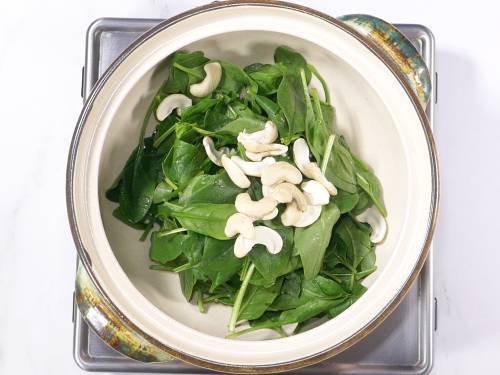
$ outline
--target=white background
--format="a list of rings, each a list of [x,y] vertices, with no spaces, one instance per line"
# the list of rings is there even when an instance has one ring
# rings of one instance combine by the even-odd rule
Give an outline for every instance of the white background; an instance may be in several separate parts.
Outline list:
[[[164,18],[207,1],[114,0],[46,1],[0,1],[0,221],[0,374],[64,374],[81,373],[72,360],[72,327],[71,318],[75,263],[75,252],[67,221],[65,201],[65,172],[67,152],[75,123],[82,105],[80,97],[80,75],[84,57],[85,30],[91,21],[102,16]],[[500,269],[499,226],[498,218],[500,183],[500,51],[497,7],[493,1],[453,2],[423,1],[317,1],[298,1],[333,15],[353,13],[369,13],[393,22],[420,23],[432,28],[437,42],[437,69],[439,73],[439,102],[436,108],[435,130],[438,147],[442,180],[442,195],[440,217],[435,243],[436,269],[436,292],[439,302],[439,328],[436,336],[436,358],[433,374],[482,374],[498,372],[497,363],[500,352],[500,311],[498,274]]]

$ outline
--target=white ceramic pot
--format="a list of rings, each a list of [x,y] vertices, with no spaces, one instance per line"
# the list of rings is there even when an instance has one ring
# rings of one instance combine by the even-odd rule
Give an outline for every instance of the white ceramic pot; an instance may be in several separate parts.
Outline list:
[[[285,370],[311,364],[343,350],[366,335],[390,313],[408,290],[425,260],[434,226],[438,194],[436,157],[432,138],[424,111],[406,78],[390,59],[370,40],[339,21],[307,9],[280,3],[256,1],[249,3],[235,2],[204,7],[167,21],[149,32],[124,53],[99,82],[88,100],[80,118],[71,149],[68,171],[68,208],[73,232],[82,261],[91,281],[102,298],[107,314],[113,314],[149,344],[161,351],[195,364],[226,371],[247,372],[265,372]],[[388,214],[389,233],[385,242],[376,248],[378,270],[366,279],[367,292],[352,306],[337,317],[315,328],[295,336],[269,340],[271,333],[261,332],[241,340],[224,340],[230,311],[224,306],[211,306],[207,314],[200,314],[196,307],[187,303],[181,293],[177,275],[149,271],[148,244],[137,242],[138,233],[112,217],[114,204],[105,199],[104,193],[114,180],[136,144],[145,110],[163,78],[165,58],[177,50],[202,50],[210,57],[225,59],[243,65],[255,62],[272,62],[273,51],[277,45],[288,45],[300,51],[322,74],[329,83],[338,121],[338,128],[356,153],[370,164],[381,181]]]

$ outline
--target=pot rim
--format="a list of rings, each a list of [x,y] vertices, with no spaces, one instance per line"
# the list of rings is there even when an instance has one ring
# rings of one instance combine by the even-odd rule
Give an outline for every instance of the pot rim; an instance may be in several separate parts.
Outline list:
[[[66,182],[66,196],[68,216],[71,230],[78,254],[85,269],[96,288],[109,306],[127,325],[138,332],[149,342],[175,357],[191,364],[219,371],[238,373],[263,373],[287,371],[314,364],[340,353],[366,336],[385,320],[406,295],[417,277],[427,258],[436,224],[439,202],[439,172],[436,148],[427,116],[419,101],[418,97],[408,83],[398,66],[384,53],[382,49],[369,39],[342,22],[328,15],[310,8],[285,2],[272,0],[230,0],[222,2],[216,2],[189,10],[164,21],[146,32],[137,39],[116,59],[105,73],[100,77],[86,101],[79,117],[72,139],[68,158]],[[102,287],[93,272],[90,258],[85,249],[81,240],[76,219],[73,196],[75,163],[81,134],[93,104],[107,80],[128,56],[146,40],[173,25],[192,16],[211,11],[226,8],[239,6],[261,6],[282,8],[299,12],[314,16],[335,26],[352,36],[367,48],[390,69],[404,89],[414,107],[419,119],[425,135],[430,158],[432,188],[431,193],[431,202],[426,237],[419,257],[410,275],[405,282],[400,291],[385,307],[379,314],[357,332],[346,340],[323,351],[309,356],[287,362],[278,363],[269,365],[247,366],[241,366],[211,361],[178,351],[165,345],[149,335],[127,318],[113,302]]]

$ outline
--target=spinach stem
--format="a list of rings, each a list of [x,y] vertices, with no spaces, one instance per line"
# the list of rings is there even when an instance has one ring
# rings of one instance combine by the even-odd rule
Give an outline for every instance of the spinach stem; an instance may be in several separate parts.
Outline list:
[[[150,221],[152,222],[148,223],[143,233],[139,239],[142,243],[143,242],[147,239],[148,235],[152,229],[154,225],[154,221]]]
[[[184,66],[177,63],[174,63],[173,66],[178,69],[190,75],[192,75],[199,79],[203,79],[203,74],[198,72],[195,70],[190,68],[184,67]]]
[[[312,105],[311,98],[310,98],[308,86],[305,74],[304,69],[301,69],[300,72],[301,79],[304,92],[304,94],[306,102],[306,107],[312,109]]]
[[[229,332],[233,332],[235,329],[243,299],[250,280],[256,266],[252,263],[249,267],[247,271],[244,279],[236,297],[231,314],[229,326]]]
[[[191,263],[187,263],[173,269],[172,271],[177,273],[188,270],[194,267]]]
[[[335,135],[331,134],[329,137],[325,147],[325,150],[323,158],[321,165],[321,170],[324,175],[328,164],[335,139]]]
[[[322,86],[324,91],[325,99],[326,103],[329,104],[331,103],[330,93],[326,82],[324,79],[314,66],[310,64],[307,65],[308,68],[312,73],[320,82]]]
[[[172,230],[166,231],[161,231],[158,233],[158,237],[163,237],[174,234],[182,232],[186,232],[187,230],[187,229],[180,227],[182,228],[177,228]]]
[[[206,312],[203,299],[203,294],[201,290],[197,290],[197,302],[198,308],[200,313],[204,313]]]
[[[279,327],[273,328],[274,331],[278,333],[281,337],[288,337],[288,335],[282,327],[281,326]]]
[[[178,186],[166,176],[164,176],[164,179],[167,184],[174,190],[178,190]]]
[[[313,87],[310,91],[313,99],[314,107],[314,111],[319,120],[322,122],[324,121],[323,114],[321,108],[321,102],[319,98],[317,90],[314,88]]]
[[[230,104],[229,105],[228,103],[227,108],[234,118],[236,119],[238,116],[237,112],[234,110]]]
[[[246,275],[250,262],[248,257],[245,257],[242,268],[242,271],[240,275],[240,281],[243,281],[245,279]]]
[[[268,322],[270,323],[265,323],[254,326],[235,332],[233,332],[225,337],[227,339],[232,339],[238,337],[247,333],[261,329],[267,329],[265,328],[274,329],[278,324],[274,322]]]
[[[176,127],[177,126],[173,125],[171,127],[162,134],[154,141],[153,146],[154,148],[158,148],[165,139],[168,138],[169,135],[172,134]]]

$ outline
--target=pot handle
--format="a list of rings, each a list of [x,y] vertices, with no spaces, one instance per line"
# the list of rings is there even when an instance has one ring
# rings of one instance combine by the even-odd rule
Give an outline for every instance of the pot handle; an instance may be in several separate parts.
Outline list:
[[[132,359],[147,363],[154,362],[165,362],[173,360],[170,355],[148,341],[116,314],[114,310],[107,304],[99,291],[97,290],[84,267],[79,263],[77,271],[75,294],[75,299],[83,318],[90,328],[108,345],[120,353]]]
[[[385,53],[400,69],[405,76],[407,81],[413,89],[419,99],[420,103],[425,110],[431,94],[432,87],[430,74],[425,63],[416,49],[410,41],[393,25],[383,20],[373,16],[360,14],[354,14],[338,17],[339,20],[345,23],[377,44]]]

